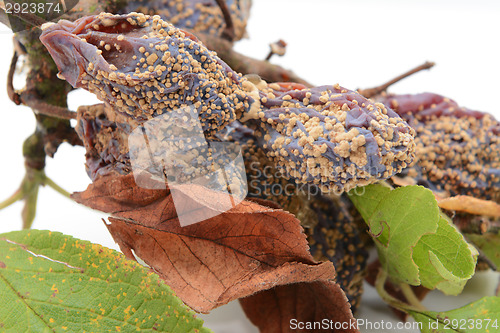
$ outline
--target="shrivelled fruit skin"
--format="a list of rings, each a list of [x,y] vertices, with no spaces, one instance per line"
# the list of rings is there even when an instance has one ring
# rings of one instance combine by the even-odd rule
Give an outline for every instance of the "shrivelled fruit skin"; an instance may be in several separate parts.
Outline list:
[[[329,85],[311,88],[306,88],[296,84],[276,83],[260,88],[260,100],[263,110],[251,116],[261,121],[254,126],[258,144],[277,165],[298,182],[318,185],[323,192],[343,193],[355,187],[370,184],[382,179],[386,179],[401,171],[413,162],[415,150],[414,131],[401,117],[381,103],[375,103],[354,92],[338,85]]]
[[[132,129],[139,124],[165,114],[187,107],[196,108],[206,137],[216,140],[228,140],[227,131],[237,120],[254,131],[255,143],[278,168],[283,170],[284,177],[303,183],[317,186],[324,192],[342,192],[388,178],[401,171],[413,162],[415,153],[414,130],[399,116],[381,103],[375,103],[354,92],[337,85],[307,88],[299,84],[279,83],[268,84],[261,80],[237,74],[193,36],[178,29],[156,16],[151,17],[143,14],[113,15],[102,12],[100,15],[82,18],[74,22],[63,21],[44,28],[41,38],[58,65],[62,76],[75,87],[82,87],[94,93],[111,107],[112,112],[120,115],[121,121],[130,124]]]
[[[418,183],[438,192],[442,192],[446,195],[469,195],[479,198],[500,201],[500,124],[492,115],[459,106],[456,102],[443,96],[431,93],[422,93],[411,95],[390,95],[379,98],[379,101],[392,108],[416,130],[416,151],[418,162],[413,166],[403,171],[400,176],[410,177]]]
[[[150,17],[142,14],[116,15],[101,13],[100,15],[85,17],[72,22],[61,20],[56,24],[45,27],[40,39],[47,48],[54,59],[60,71],[60,76],[68,81],[72,86],[86,89],[113,107],[115,111],[129,116],[130,122],[141,122],[155,117],[171,110],[194,106],[198,112],[204,129],[208,134],[212,134],[236,119],[236,115],[244,112],[251,104],[251,97],[242,90],[241,77],[231,69],[213,52],[205,48],[193,35],[178,29],[156,16]]]

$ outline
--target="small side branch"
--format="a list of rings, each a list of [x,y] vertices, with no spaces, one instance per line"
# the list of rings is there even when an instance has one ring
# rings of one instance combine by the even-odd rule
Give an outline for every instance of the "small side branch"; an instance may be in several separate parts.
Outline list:
[[[231,15],[227,6],[227,3],[223,0],[216,0],[216,1],[222,12],[226,25],[225,29],[223,33],[223,37],[230,41],[233,41],[235,37],[235,30]]]
[[[18,52],[15,50],[11,61],[7,79],[7,92],[10,99],[17,105],[23,104],[33,109],[36,113],[48,116],[64,119],[76,119],[76,113],[65,108],[49,104],[39,99],[34,91],[30,90],[25,90],[19,93],[13,88],[13,79],[18,59]]]
[[[77,113],[69,110],[65,108],[49,104],[41,100],[36,96],[34,92],[27,90],[29,91],[24,91],[19,95],[21,103],[33,109],[36,113],[57,118],[70,120],[72,119],[76,119]]]
[[[196,36],[204,43],[207,48],[216,52],[220,58],[224,60],[234,71],[244,74],[257,74],[264,80],[268,82],[293,82],[300,83],[308,87],[314,86],[291,71],[279,66],[264,60],[258,60],[244,55],[233,50],[232,43],[224,39],[201,33],[197,33]]]
[[[23,199],[24,195],[24,194],[19,188],[17,191],[13,193],[10,197],[0,203],[0,210],[4,209],[5,208],[22,199]]]
[[[427,70],[433,67],[436,63],[426,61],[425,63],[410,70],[383,84],[377,87],[366,89],[362,89],[358,90],[360,94],[367,98],[370,98],[379,95],[384,92],[392,85],[414,74],[423,70]]]

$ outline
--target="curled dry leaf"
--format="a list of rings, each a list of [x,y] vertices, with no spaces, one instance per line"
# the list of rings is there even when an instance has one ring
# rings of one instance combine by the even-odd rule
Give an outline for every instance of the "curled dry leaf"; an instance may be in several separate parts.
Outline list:
[[[443,209],[450,210],[472,214],[477,215],[483,215],[495,217],[500,217],[500,205],[492,201],[488,200],[479,199],[474,197],[464,195],[461,195],[438,200],[438,206]]]
[[[134,252],[157,272],[185,303],[199,312],[207,312],[230,301],[279,286],[288,284],[318,282],[311,288],[318,289],[317,284],[325,284],[321,293],[306,293],[301,302],[311,302],[320,305],[318,298],[334,299],[335,303],[322,310],[329,320],[340,321],[349,318],[354,320],[346,298],[338,285],[332,286],[335,273],[332,263],[316,263],[310,254],[305,236],[298,220],[292,215],[282,210],[269,208],[250,201],[244,201],[231,210],[205,221],[185,227],[180,227],[176,211],[169,190],[150,190],[137,187],[131,174],[124,176],[112,174],[96,179],[85,192],[73,194],[74,200],[93,208],[113,214],[107,227],[125,254],[134,258]],[[185,192],[196,192],[198,197],[209,196],[217,202],[217,193],[192,184]],[[309,316],[316,312],[312,311],[302,313]],[[314,318],[306,317],[298,320],[309,320]]]

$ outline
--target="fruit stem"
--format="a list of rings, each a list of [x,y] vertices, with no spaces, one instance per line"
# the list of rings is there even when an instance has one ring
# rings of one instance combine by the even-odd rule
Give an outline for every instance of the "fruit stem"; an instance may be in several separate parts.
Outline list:
[[[415,294],[413,290],[409,285],[405,283],[402,283],[399,285],[402,292],[406,299],[407,299],[408,303],[417,308],[421,309],[421,311],[425,311],[427,310],[424,305],[423,305]]]

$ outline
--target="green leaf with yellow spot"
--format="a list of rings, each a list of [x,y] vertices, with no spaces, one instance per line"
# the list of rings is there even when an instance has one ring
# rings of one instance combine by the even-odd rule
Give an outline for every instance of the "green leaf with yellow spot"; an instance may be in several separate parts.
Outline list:
[[[113,331],[130,332],[145,331],[186,333],[187,332],[211,332],[203,326],[203,322],[175,296],[169,287],[160,280],[158,276],[134,261],[126,259],[122,254],[110,249],[55,232],[34,230],[23,230],[0,235],[0,298],[3,305],[0,309],[0,332],[96,332]]]
[[[459,294],[465,284],[474,274],[477,257],[477,250],[467,243],[461,234],[447,217],[440,211],[433,193],[421,186],[406,186],[392,190],[382,185],[369,185],[350,194],[350,198],[370,228],[370,233],[374,239],[383,269],[388,273],[393,281],[415,285],[422,285],[430,289],[438,289],[447,294]]]
[[[477,301],[460,308],[453,310],[444,312],[424,311],[409,311],[412,316],[421,324],[421,332],[426,333],[450,333],[454,332],[469,333],[476,333],[483,332],[487,333],[500,332],[500,297],[484,297]]]

